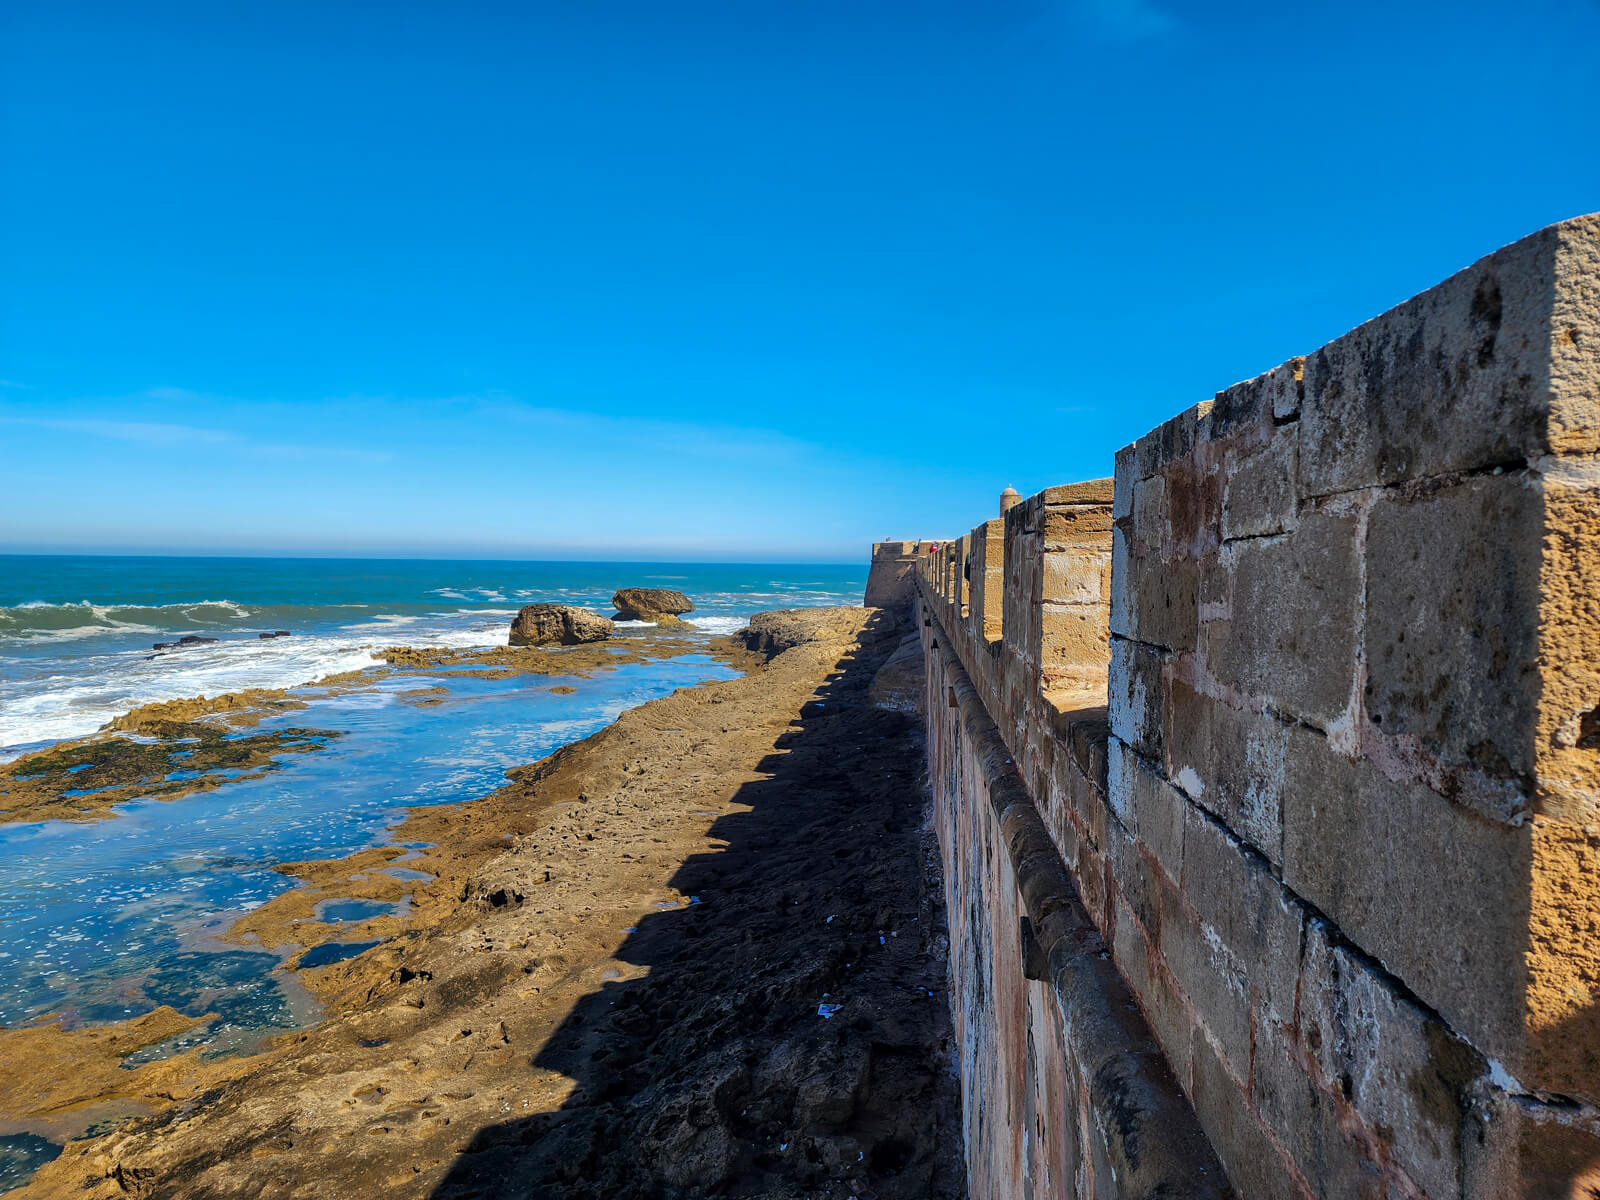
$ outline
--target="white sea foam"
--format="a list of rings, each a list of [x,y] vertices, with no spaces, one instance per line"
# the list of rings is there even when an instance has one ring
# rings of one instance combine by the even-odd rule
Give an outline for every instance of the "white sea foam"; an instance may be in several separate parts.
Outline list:
[[[729,634],[745,626],[748,622],[748,616],[708,616],[695,613],[685,614],[684,619],[693,625],[699,631],[716,635]]]
[[[517,610],[472,610],[466,612],[405,615],[384,613],[370,621],[346,627],[349,633],[369,639],[384,646],[403,644],[418,647],[464,648],[503,646],[509,643],[509,619]]]
[[[0,762],[15,758],[22,747],[86,735],[129,709],[152,702],[221,694],[251,688],[281,688],[316,682],[326,676],[373,666],[372,648],[353,644],[346,638],[306,637],[262,642],[242,639],[151,656],[146,652],[128,651],[77,659],[72,674],[8,681],[0,689]]]

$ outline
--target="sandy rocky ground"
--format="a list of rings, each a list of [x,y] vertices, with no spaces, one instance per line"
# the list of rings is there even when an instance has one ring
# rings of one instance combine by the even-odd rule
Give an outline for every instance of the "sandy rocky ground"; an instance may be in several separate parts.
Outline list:
[[[411,912],[339,932],[380,942],[349,961],[296,972],[324,1006],[325,1020],[250,1057],[203,1062],[194,1052],[122,1071],[116,1057],[191,1023],[169,1009],[118,1026],[10,1031],[0,1036],[0,1074],[22,1081],[0,1106],[0,1122],[89,1104],[136,1103],[149,1112],[108,1134],[76,1140],[14,1197],[604,1197],[676,1200],[702,1196],[950,1199],[963,1195],[960,1124],[945,986],[945,940],[915,707],[921,658],[891,613],[830,608],[761,615],[744,636],[745,677],[683,690],[624,714],[613,726],[511,776],[509,785],[477,803],[415,811],[395,840],[437,844],[409,866],[437,876],[413,890]],[[401,852],[396,846],[288,869],[306,884],[256,911],[227,935],[240,943],[280,944],[323,896],[378,895],[397,880],[370,871]]]

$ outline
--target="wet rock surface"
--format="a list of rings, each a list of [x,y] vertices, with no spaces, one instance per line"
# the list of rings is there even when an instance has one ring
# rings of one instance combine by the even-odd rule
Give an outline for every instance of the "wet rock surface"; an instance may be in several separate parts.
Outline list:
[[[116,737],[98,737],[66,742],[0,766],[0,822],[95,819],[109,815],[113,806],[138,798],[171,800],[276,769],[282,756],[314,752],[339,735],[335,730],[293,727],[266,732],[234,733],[228,727],[203,721],[173,717],[130,723],[126,717],[115,723],[119,730],[136,731],[145,741]],[[150,705],[147,709],[173,709],[201,702],[181,701],[166,705]]]
[[[915,720],[870,703],[872,680],[903,634],[885,614],[788,620],[795,643],[747,678],[682,691],[624,714],[613,726],[522,770],[501,791],[473,804],[416,811],[395,837],[434,845],[410,865],[435,877],[416,886],[409,915],[362,926],[373,949],[295,973],[323,1004],[328,1019],[252,1058],[211,1064],[230,1078],[102,1136],[71,1142],[18,1196],[509,1196],[682,1198],[705,1196],[958,1197],[964,1189],[946,995],[945,944]],[[350,874],[352,860],[296,866],[296,874]]]
[[[153,650],[162,651],[217,644],[219,639],[214,637],[195,635],[185,635],[174,641],[153,643]]]

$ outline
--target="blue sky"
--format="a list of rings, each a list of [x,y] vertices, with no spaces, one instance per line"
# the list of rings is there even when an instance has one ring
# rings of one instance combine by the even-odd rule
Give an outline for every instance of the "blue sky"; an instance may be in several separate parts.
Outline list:
[[[1590,143],[1600,100],[1600,4],[1596,0],[1315,6],[1112,0],[613,0],[609,4],[84,4],[11,0],[0,22],[0,548],[584,557],[858,559],[872,538],[958,533],[991,513],[997,493],[1109,474],[1114,450],[1180,409],[1322,343],[1525,232],[1600,205],[1600,159]]]

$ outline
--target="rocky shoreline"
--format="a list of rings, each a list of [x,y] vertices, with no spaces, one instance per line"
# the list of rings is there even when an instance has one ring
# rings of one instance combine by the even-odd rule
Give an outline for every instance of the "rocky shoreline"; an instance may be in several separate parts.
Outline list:
[[[385,679],[413,670],[446,677],[470,672],[476,678],[502,679],[517,675],[590,677],[597,671],[706,651],[705,642],[679,630],[638,631],[602,644],[464,649],[392,647],[374,654],[380,665],[327,678],[313,684],[143,704],[110,722],[98,733],[60,742],[0,765],[0,824],[28,821],[104,819],[114,806],[135,798],[179,799],[237,778],[216,773],[272,771],[278,755],[313,752],[338,733],[320,728],[293,728],[239,737],[269,717],[306,708],[311,700],[374,688]],[[438,692],[418,688],[397,695],[411,703],[429,703]]]
[[[941,918],[933,886],[917,745],[903,655],[891,664],[904,633],[882,614],[856,609],[768,615],[751,624],[744,678],[681,691],[628,712],[607,729],[517,772],[498,793],[468,804],[414,810],[394,840],[433,845],[405,864],[434,878],[409,886],[410,910],[339,931],[377,944],[355,957],[294,973],[324,1006],[325,1019],[249,1057],[202,1062],[193,1052],[126,1070],[82,1070],[83,1086],[12,1098],[0,1124],[23,1129],[28,1113],[117,1100],[150,1113],[105,1135],[72,1142],[16,1196],[574,1195],[957,1196],[961,1189],[959,1110],[951,1080]],[[226,937],[261,946],[304,941],[304,919],[324,896],[393,899],[394,877],[374,869],[407,852],[387,845],[344,859],[282,867],[306,883],[240,920]],[[51,1026],[0,1033],[0,1069],[9,1074],[23,1061],[103,1062],[190,1019],[159,1012],[121,1026],[64,1032]]]

